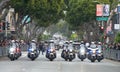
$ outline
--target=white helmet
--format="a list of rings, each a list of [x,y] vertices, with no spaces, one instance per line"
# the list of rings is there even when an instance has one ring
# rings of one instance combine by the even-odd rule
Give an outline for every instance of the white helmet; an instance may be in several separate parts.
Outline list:
[[[19,40],[22,42],[24,42],[24,40]]]
[[[35,40],[32,40],[32,42],[35,42]]]
[[[72,43],[74,41],[71,40],[68,42]]]
[[[101,44],[101,42],[98,42],[98,44]]]
[[[50,40],[51,43],[54,43],[54,40]]]
[[[90,44],[88,43],[84,44],[88,47]]]
[[[91,44],[95,44],[95,42],[91,42]]]
[[[81,41],[81,44],[84,44],[84,41]]]
[[[14,40],[10,41],[13,43],[16,41]]]
[[[66,41],[65,44],[66,42],[66,44],[70,42]]]
[[[19,40],[16,40],[16,42],[19,42]]]

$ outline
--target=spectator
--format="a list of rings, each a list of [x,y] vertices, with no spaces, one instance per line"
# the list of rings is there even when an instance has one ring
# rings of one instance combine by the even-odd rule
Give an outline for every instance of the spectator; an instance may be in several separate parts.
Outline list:
[[[42,55],[44,55],[44,50],[43,43],[40,42],[39,45],[39,54],[41,50],[42,51]]]

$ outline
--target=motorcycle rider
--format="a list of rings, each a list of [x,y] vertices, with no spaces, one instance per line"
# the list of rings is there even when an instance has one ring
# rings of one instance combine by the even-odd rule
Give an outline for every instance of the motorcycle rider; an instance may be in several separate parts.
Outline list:
[[[49,50],[52,48],[55,52],[55,50],[54,46],[55,48],[54,43],[55,42],[51,41],[47,49],[47,52],[45,53],[49,54]]]
[[[18,40],[15,40],[16,47],[20,48],[19,47],[20,45]]]
[[[101,52],[102,48],[102,43],[100,42],[99,41],[97,46],[98,50],[100,50]]]
[[[85,45],[87,47],[91,46],[90,45],[89,42],[86,42]]]
[[[35,40],[32,40],[30,44],[28,45],[30,45],[29,48],[31,48],[35,50],[36,52],[37,50],[37,44]]]
[[[100,42],[98,42],[97,49],[98,47],[97,54],[98,52],[101,56],[101,60],[104,58],[102,50],[102,43]]]
[[[86,46],[84,44],[84,41],[81,41],[80,47],[82,46]]]
[[[68,43],[69,44],[67,40],[64,44],[63,50],[62,51],[62,55],[61,56],[65,55],[64,54],[64,51],[67,55],[69,51],[68,47]]]
[[[95,43],[96,42],[91,42],[90,48],[91,47],[92,48],[96,48],[97,47]]]
[[[90,48],[96,48],[97,47],[95,43],[96,42],[92,42],[91,41]],[[89,50],[87,47],[87,53],[88,55]]]
[[[16,48],[15,40],[11,40],[10,43],[10,47],[15,48]]]
[[[67,40],[64,45],[63,51],[62,52],[64,52],[66,50],[68,50],[68,46],[69,42]]]
[[[87,48],[84,43],[84,41],[81,41],[80,47],[85,47],[86,50]]]

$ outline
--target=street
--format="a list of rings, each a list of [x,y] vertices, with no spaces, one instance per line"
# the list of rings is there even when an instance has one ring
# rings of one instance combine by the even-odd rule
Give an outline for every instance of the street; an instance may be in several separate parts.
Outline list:
[[[83,62],[79,60],[77,56],[72,62],[66,61],[63,59],[62,59],[60,55],[61,51],[57,51],[57,57],[54,61],[50,61],[46,58],[44,57],[46,56],[40,54],[38,58],[34,61],[32,61],[28,58],[27,58],[26,54],[27,56],[27,52],[23,52],[22,56],[17,60],[13,61],[10,61],[9,58],[6,57],[0,58],[0,72],[120,72],[120,62],[108,60],[106,59],[102,60],[104,61],[98,62],[97,61],[93,63],[87,59],[84,61]]]

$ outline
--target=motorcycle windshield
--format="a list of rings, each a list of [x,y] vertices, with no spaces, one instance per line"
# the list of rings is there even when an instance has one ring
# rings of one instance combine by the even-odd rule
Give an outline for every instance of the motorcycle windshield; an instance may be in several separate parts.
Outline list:
[[[10,48],[16,48],[16,44],[14,43],[13,42],[10,46]]]
[[[36,49],[36,44],[35,43],[31,43],[31,48]]]
[[[49,47],[51,48],[55,48],[55,46],[52,42]]]
[[[73,45],[68,45],[68,49],[73,49]]]
[[[99,50],[97,51],[102,52],[102,48],[99,44],[98,49]]]
[[[95,46],[94,44],[90,46],[92,49],[96,49],[96,44]]]
[[[80,50],[85,50],[85,47],[81,47]]]

